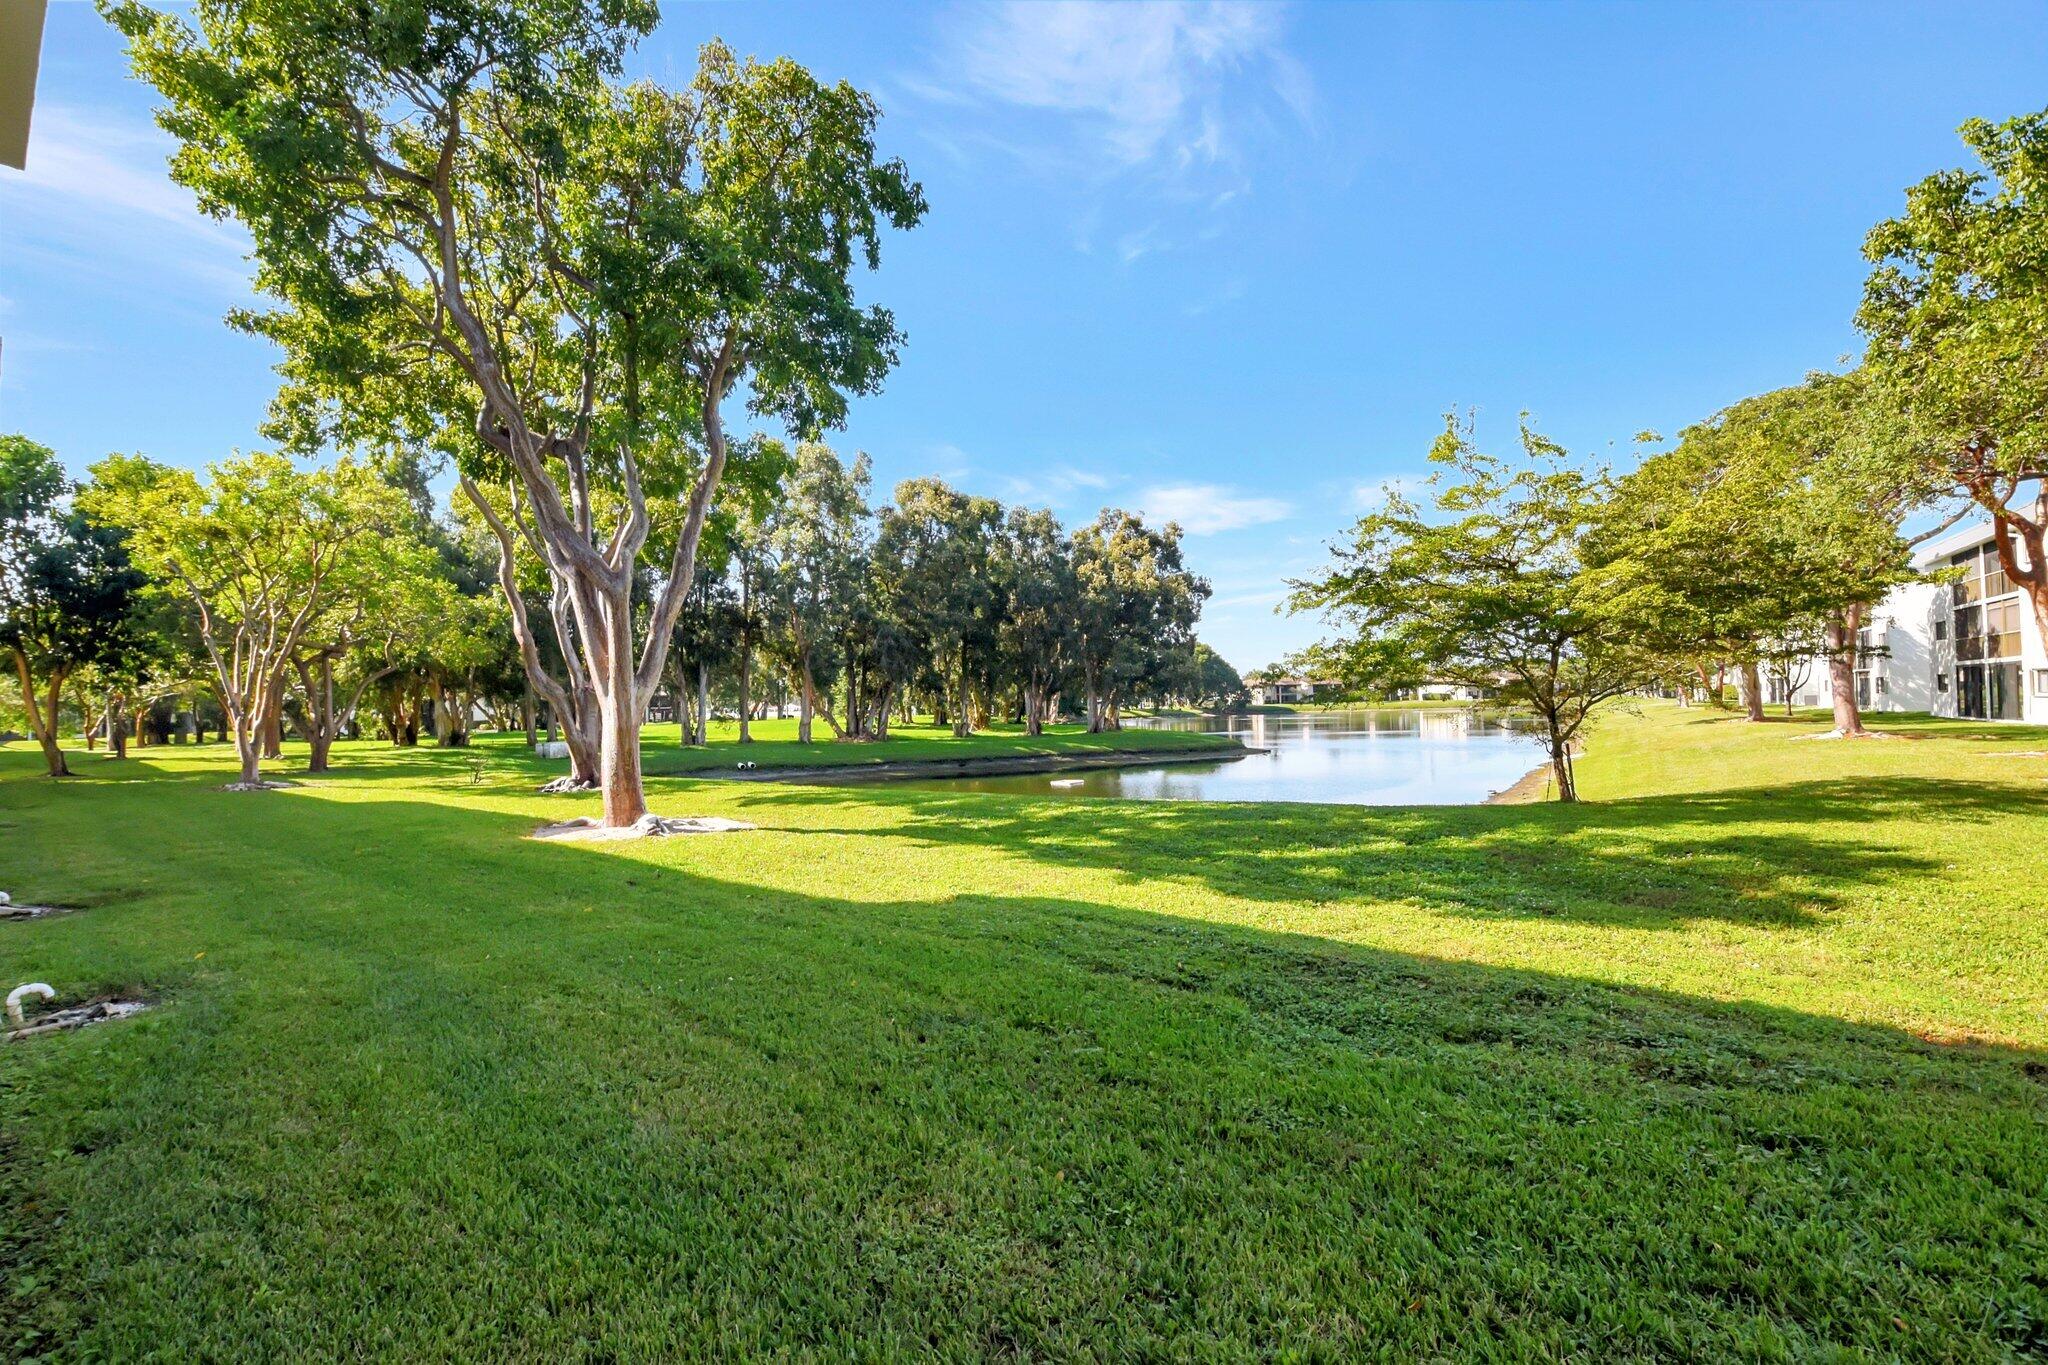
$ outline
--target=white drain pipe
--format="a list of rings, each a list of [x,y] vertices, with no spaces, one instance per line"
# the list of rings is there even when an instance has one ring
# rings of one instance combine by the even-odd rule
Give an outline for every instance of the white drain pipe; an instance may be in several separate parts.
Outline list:
[[[38,982],[19,985],[7,995],[5,1004],[6,1012],[10,1020],[17,1026],[23,1025],[25,1021],[21,1003],[23,997],[33,994],[44,1000],[54,999],[57,993],[50,985]]]

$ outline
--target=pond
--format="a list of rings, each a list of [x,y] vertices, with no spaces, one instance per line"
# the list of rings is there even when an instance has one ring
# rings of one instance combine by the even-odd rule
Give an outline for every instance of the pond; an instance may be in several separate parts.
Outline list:
[[[1270,751],[1223,762],[937,780],[908,784],[930,789],[1157,800],[1309,802],[1386,805],[1477,803],[1509,787],[1542,761],[1542,752],[1526,733],[1500,718],[1461,709],[1364,709],[1286,714],[1172,718],[1126,722],[1127,726],[1150,726],[1231,734],[1249,747]]]

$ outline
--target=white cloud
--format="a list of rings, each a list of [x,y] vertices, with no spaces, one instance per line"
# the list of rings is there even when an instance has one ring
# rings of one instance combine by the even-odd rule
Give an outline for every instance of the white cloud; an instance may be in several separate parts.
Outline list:
[[[190,193],[170,179],[166,165],[173,141],[149,122],[56,104],[37,111],[23,173],[0,180],[0,206],[17,256],[38,255],[53,267],[98,279],[108,274],[133,272],[161,285],[167,276],[176,276],[211,298],[239,299],[248,295],[247,238],[239,228],[202,215]]]
[[[1112,486],[1114,479],[1099,472],[1067,465],[1036,469],[1022,475],[1004,475],[1000,480],[1002,495],[1006,500],[1033,506],[1063,507],[1075,500],[1082,491],[1098,492]]]
[[[1237,0],[1127,4],[1007,0],[1002,4],[959,11],[943,57],[943,74],[903,84],[934,101],[957,102],[962,93],[1071,117],[1087,129],[1098,153],[1127,168],[1161,158],[1182,167],[1228,160],[1233,154],[1224,88],[1229,76],[1251,69],[1266,72],[1274,95],[1306,123],[1313,115],[1313,87],[1305,68],[1280,48],[1283,8]]]
[[[1167,484],[1150,486],[1139,493],[1137,503],[1144,515],[1155,520],[1177,522],[1189,535],[1206,535],[1282,521],[1294,513],[1292,505],[1272,497],[1245,495],[1232,488],[1214,484]]]

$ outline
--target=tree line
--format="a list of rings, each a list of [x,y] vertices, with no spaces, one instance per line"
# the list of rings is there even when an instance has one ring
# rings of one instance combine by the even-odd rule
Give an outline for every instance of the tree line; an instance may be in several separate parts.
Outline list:
[[[596,784],[600,756],[575,719],[599,707],[574,639],[575,619],[531,547],[467,501],[437,511],[427,487],[430,464],[417,454],[304,468],[277,454],[244,455],[197,473],[129,454],[105,458],[74,484],[47,446],[0,436],[0,641],[15,666],[25,720],[56,776],[70,773],[60,739],[73,724],[121,757],[155,708],[173,701],[236,745],[243,784],[256,785],[289,731],[308,744],[307,772],[325,772],[335,739],[374,733],[395,744],[465,745],[473,716],[567,740],[570,789]],[[1114,508],[1069,533],[1051,513],[964,494],[930,478],[903,482],[891,503],[872,508],[868,457],[843,462],[825,443],[760,443],[757,477],[710,510],[692,587],[676,616],[662,684],[685,743],[704,743],[714,701],[738,718],[740,743],[759,714],[793,705],[804,743],[819,721],[838,740],[886,739],[892,718],[927,714],[962,736],[999,719],[1037,733],[1055,716],[1085,718],[1091,730],[1115,730],[1133,702],[1230,705],[1243,699],[1237,674],[1193,636],[1208,584],[1184,567],[1178,530]],[[644,570],[629,597],[642,631],[659,598],[655,573]],[[566,700],[559,711],[535,691],[520,651],[530,645],[547,694]],[[497,577],[508,551],[513,594]]]
[[[1389,494],[1384,508],[1359,520],[1323,572],[1293,584],[1290,609],[1327,613],[1338,634],[1292,663],[1372,688],[1445,680],[1485,688],[1538,718],[1560,799],[1576,799],[1570,755],[1588,713],[1604,699],[1658,687],[1698,692],[1723,705],[1722,675],[1733,671],[1748,718],[1764,720],[1764,679],[1775,672],[1788,697],[1809,659],[1825,666],[1837,736],[1866,736],[1854,679],[1862,627],[1871,608],[1899,583],[1945,579],[1948,570],[1916,571],[1915,548],[1971,514],[1989,519],[1998,562],[2048,635],[2048,562],[2041,491],[2048,424],[2048,112],[1961,128],[1977,166],[1936,172],[1908,190],[1903,212],[1873,228],[1863,246],[1871,268],[1855,318],[1868,344],[1858,367],[1739,401],[1666,440],[1644,432],[1640,463],[1624,475],[1582,465],[1523,421],[1518,452],[1500,457],[1477,449],[1469,421],[1453,414],[1429,455],[1435,472],[1424,495]]]

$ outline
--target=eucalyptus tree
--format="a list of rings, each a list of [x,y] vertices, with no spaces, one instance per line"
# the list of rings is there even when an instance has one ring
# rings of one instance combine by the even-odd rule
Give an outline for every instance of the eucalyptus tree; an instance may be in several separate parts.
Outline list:
[[[170,101],[161,121],[183,143],[172,170],[211,210],[240,217],[253,235],[259,283],[282,307],[238,320],[283,346],[297,427],[376,445],[400,436],[446,449],[502,545],[524,537],[567,604],[564,655],[578,661],[593,701],[604,824],[629,825],[645,813],[637,741],[646,703],[659,684],[705,522],[728,461],[725,403],[742,390],[753,413],[806,433],[842,420],[848,394],[873,390],[893,363],[899,335],[889,312],[854,302],[856,268],[876,269],[882,228],[915,224],[924,200],[900,163],[876,156],[874,101],[846,84],[824,85],[790,60],[759,64],[707,43],[694,80],[680,92],[618,80],[624,53],[656,20],[650,0],[540,0],[504,7],[442,2],[406,7],[376,24],[327,0],[200,0],[192,25],[129,2],[114,7],[138,70]],[[680,526],[649,610],[634,611],[653,498],[680,506]],[[544,671],[509,566],[504,587],[531,684],[572,722],[584,707]],[[483,483],[507,490],[509,519],[488,508]]]
[[[1870,338],[1866,363],[1881,402],[1894,418],[1885,450],[1909,478],[1930,478],[1988,513],[2002,569],[2028,596],[2039,624],[2048,633],[2048,501],[2039,496],[2048,471],[2048,110],[1998,123],[1971,119],[1959,131],[1982,168],[1941,170],[1908,190],[1903,214],[1873,227],[1863,247],[1873,266],[1856,320]],[[2031,502],[2020,496],[2030,484],[2037,494]]]
[[[781,662],[799,699],[799,742],[810,742],[814,715],[822,714],[836,735],[845,735],[821,689],[821,677],[836,672],[839,662],[835,648],[843,624],[857,611],[867,583],[869,461],[863,453],[847,466],[822,442],[801,442],[780,499],[768,519],[763,545],[769,568],[765,579],[772,628],[771,650]]]
[[[1070,544],[1051,511],[1014,508],[1007,514],[996,548],[997,573],[1005,601],[997,634],[1002,656],[1022,691],[1024,723],[1028,734],[1041,735],[1050,705],[1072,668],[1079,639],[1079,587]]]
[[[998,599],[991,571],[993,547],[1003,511],[994,500],[966,495],[933,478],[906,480],[896,487],[894,505],[882,510],[875,554],[889,566],[891,610],[899,619],[916,624],[940,694],[952,691],[952,732],[963,737],[973,732],[971,690],[975,651],[991,642]]]
[[[1606,479],[1569,467],[1562,448],[1523,425],[1520,460],[1481,453],[1472,443],[1469,429],[1452,416],[1431,449],[1430,506],[1393,493],[1382,510],[1360,518],[1321,576],[1291,583],[1290,610],[1325,612],[1341,630],[1346,677],[1450,682],[1492,690],[1531,711],[1539,722],[1560,801],[1577,800],[1571,753],[1577,734],[1594,706],[1638,687],[1652,671],[1654,658],[1639,647],[1628,621],[1600,608],[1604,591],[1587,574],[1583,551],[1606,499]]]
[[[78,670],[117,662],[134,649],[133,629],[137,599],[144,586],[118,529],[92,521],[71,502],[73,487],[51,449],[18,435],[0,436],[0,644],[13,664],[29,729],[43,752],[50,777],[71,776],[59,738],[66,683]]]
[[[1106,508],[1091,525],[1079,529],[1072,537],[1071,554],[1079,591],[1076,660],[1086,690],[1089,731],[1121,729],[1120,707],[1126,698],[1149,689],[1172,669],[1176,652],[1192,644],[1192,632],[1211,587],[1184,566],[1180,528],[1174,522],[1156,530],[1132,513]]]
[[[256,453],[213,465],[204,482],[190,470],[166,467],[136,456],[116,456],[100,463],[81,501],[95,521],[124,530],[135,564],[161,582],[174,585],[192,603],[221,704],[239,752],[242,785],[261,784],[262,724],[281,703],[293,663],[324,613],[338,600],[376,591],[409,541],[410,517],[401,493],[348,459],[330,468],[302,472],[281,456]]]

